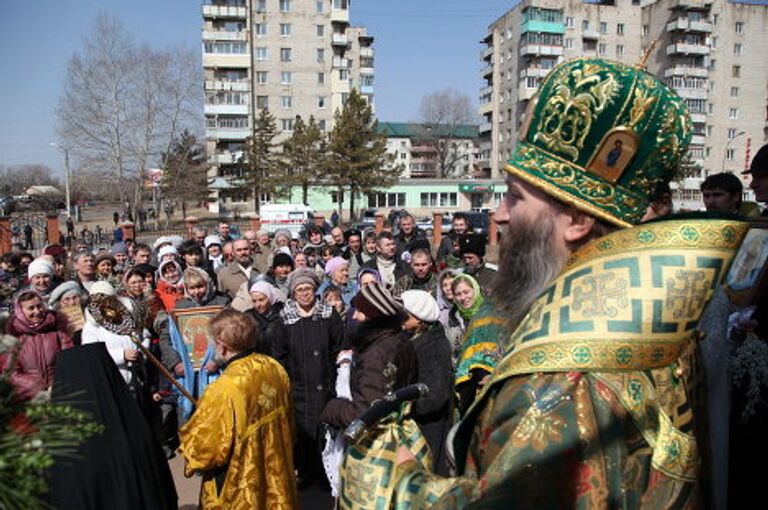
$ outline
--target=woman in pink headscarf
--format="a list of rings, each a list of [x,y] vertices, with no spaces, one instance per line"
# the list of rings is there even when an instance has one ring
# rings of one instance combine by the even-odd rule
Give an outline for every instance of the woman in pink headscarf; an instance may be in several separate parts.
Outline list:
[[[41,391],[49,390],[53,380],[53,374],[56,355],[60,351],[74,346],[72,339],[66,331],[66,319],[47,308],[41,295],[36,290],[25,290],[18,294],[14,301],[14,310],[6,326],[6,333],[16,337],[18,342],[12,352],[0,357],[0,367],[11,372],[10,379],[20,399],[31,399]]]

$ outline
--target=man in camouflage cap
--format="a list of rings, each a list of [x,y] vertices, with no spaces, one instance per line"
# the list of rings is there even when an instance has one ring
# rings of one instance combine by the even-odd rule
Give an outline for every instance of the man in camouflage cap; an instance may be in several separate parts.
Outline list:
[[[641,68],[597,59],[578,59],[562,63],[550,72],[530,105],[517,145],[506,167],[508,190],[494,217],[502,232],[499,267],[492,294],[509,331],[497,343],[502,357],[458,427],[452,444],[458,477],[444,478],[433,475],[413,440],[393,453],[391,446],[368,441],[351,447],[343,466],[342,508],[363,508],[373,502],[368,497],[384,498],[404,508],[683,508],[697,502],[700,453],[693,427],[692,374],[696,323],[747,228],[737,221],[679,218],[639,225],[653,189],[671,180],[691,137],[691,121],[680,97]],[[380,461],[369,477],[364,476],[356,460],[362,454]],[[398,423],[403,431],[410,430],[407,420]],[[368,492],[359,490],[364,479]]]

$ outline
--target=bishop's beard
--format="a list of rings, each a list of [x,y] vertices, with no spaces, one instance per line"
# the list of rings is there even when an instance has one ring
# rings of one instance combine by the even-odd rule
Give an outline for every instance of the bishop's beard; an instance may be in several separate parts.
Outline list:
[[[509,224],[502,236],[499,257],[499,269],[493,284],[492,297],[498,308],[507,318],[507,327],[513,332],[525,316],[533,303],[560,273],[568,256],[560,253],[553,244],[553,235],[555,228],[554,216],[547,211],[533,220],[520,220]]]

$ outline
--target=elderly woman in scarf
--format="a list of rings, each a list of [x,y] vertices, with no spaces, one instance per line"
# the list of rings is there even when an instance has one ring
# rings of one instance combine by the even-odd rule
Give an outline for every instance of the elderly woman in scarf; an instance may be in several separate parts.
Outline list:
[[[505,319],[497,311],[491,300],[483,298],[479,284],[471,275],[459,274],[454,280],[452,286],[453,298],[466,329],[464,334],[455,374],[456,391],[459,396],[459,411],[463,415],[470,406],[480,389],[494,369],[502,354],[499,342],[505,333]]]
[[[23,290],[13,300],[13,312],[6,325],[6,333],[16,337],[18,341],[12,352],[0,356],[0,369],[10,375],[10,382],[16,391],[16,397],[23,400],[33,398],[38,392],[48,390],[53,382],[54,368],[57,352],[75,346],[70,336],[66,331],[66,318],[46,308],[41,294],[34,290]]]
[[[327,261],[325,267],[326,278],[318,289],[318,295],[322,296],[325,290],[332,285],[340,289],[342,294],[342,299],[347,307],[349,307],[353,297],[356,295],[359,289],[356,280],[350,280],[349,273],[349,261],[340,256],[336,256]]]
[[[283,307],[283,303],[278,298],[278,294],[273,286],[267,281],[261,280],[254,283],[250,288],[250,293],[254,307],[245,313],[251,316],[256,322],[259,327],[260,335],[260,339],[256,346],[256,351],[269,355],[272,351],[272,347],[278,339],[282,338],[287,334],[284,326],[280,318],[280,312]]]

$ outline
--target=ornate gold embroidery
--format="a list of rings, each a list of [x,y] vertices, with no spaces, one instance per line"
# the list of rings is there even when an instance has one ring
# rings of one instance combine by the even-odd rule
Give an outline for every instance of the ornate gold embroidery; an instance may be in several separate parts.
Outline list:
[[[566,425],[565,421],[560,417],[555,414],[549,415],[545,415],[534,404],[523,417],[511,438],[513,445],[517,448],[521,448],[529,446],[539,453],[552,443],[558,443],[562,441],[562,436],[561,432]]]
[[[534,141],[540,140],[549,148],[567,155],[574,160],[578,159],[580,151],[583,147],[584,141],[591,129],[594,117],[605,109],[616,93],[618,86],[612,73],[605,76],[597,75],[597,67],[587,65],[582,69],[575,69],[569,78],[555,86],[555,92],[548,100],[541,113],[541,118]],[[572,86],[567,82],[576,81]]]

